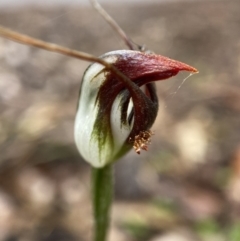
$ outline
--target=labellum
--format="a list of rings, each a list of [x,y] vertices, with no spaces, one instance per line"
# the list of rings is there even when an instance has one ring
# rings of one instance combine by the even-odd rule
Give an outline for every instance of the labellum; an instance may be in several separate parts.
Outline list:
[[[129,79],[129,83],[126,84],[117,74],[98,63],[94,63],[88,67],[83,77],[80,91],[78,108],[75,123],[75,139],[77,147],[79,151],[85,160],[95,167],[102,167],[114,161],[120,157],[133,147],[138,154],[142,150],[147,150],[147,146],[150,142],[151,136],[153,133],[149,130],[153,124],[157,115],[158,109],[158,100],[154,81],[166,79],[176,75],[180,71],[198,72],[195,68],[180,62],[158,55],[130,50],[119,50],[107,53],[100,57],[106,62],[111,64]]]

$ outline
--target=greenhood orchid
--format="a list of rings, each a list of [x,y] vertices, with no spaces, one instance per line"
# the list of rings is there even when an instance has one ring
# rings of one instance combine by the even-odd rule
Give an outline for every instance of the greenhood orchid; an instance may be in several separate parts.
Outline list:
[[[142,149],[146,151],[151,140],[152,133],[150,129],[156,118],[158,111],[158,99],[154,81],[164,80],[178,74],[179,71],[183,71],[198,72],[195,68],[180,62],[158,55],[150,53],[131,50],[120,50],[107,53],[99,58],[89,54],[71,49],[30,37],[0,26],[0,35],[11,40],[83,60],[94,62],[86,70],[82,80],[75,123],[74,134],[77,147],[82,156],[92,167],[92,200],[94,219],[94,241],[106,241],[110,220],[110,211],[113,194],[113,180],[112,163],[123,155],[133,147],[138,155]],[[134,44],[117,24],[101,7],[96,0],[90,0],[96,9],[118,33],[130,49],[134,49]]]
[[[154,81],[167,79],[177,74],[180,71],[198,72],[195,68],[180,62],[158,55],[129,50],[119,50],[104,54],[101,58],[115,67],[135,84],[128,87],[113,73],[108,70],[102,65],[98,63],[94,63],[88,67],[84,74],[81,86],[79,98],[78,108],[75,121],[75,128],[74,132],[76,145],[79,151],[85,160],[95,167],[102,167],[120,157],[133,147],[138,154],[141,149],[146,150],[151,138],[152,132],[149,130],[153,124],[157,115],[158,109],[158,100]]]

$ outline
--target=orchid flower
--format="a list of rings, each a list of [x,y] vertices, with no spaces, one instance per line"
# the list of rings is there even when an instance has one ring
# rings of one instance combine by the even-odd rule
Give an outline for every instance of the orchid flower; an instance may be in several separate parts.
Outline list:
[[[158,109],[158,100],[154,81],[167,79],[175,75],[180,71],[198,72],[195,68],[180,62],[155,54],[129,50],[117,50],[105,54],[99,58],[111,64],[127,77],[131,83],[125,84],[121,80],[116,74],[110,71],[104,66],[98,63],[94,63],[89,66],[85,72],[81,85],[77,114],[76,114],[74,135],[76,144],[79,151],[85,160],[90,163],[93,167],[100,168],[116,160],[123,155],[133,147],[138,154],[142,150],[147,150],[147,146],[150,142],[152,132],[149,130],[153,124],[157,115]]]
[[[113,194],[113,175],[111,163],[123,155],[133,147],[138,155],[142,149],[146,151],[150,142],[152,133],[150,129],[154,122],[158,112],[158,100],[154,81],[167,79],[175,75],[180,71],[198,72],[195,68],[180,62],[158,55],[149,53],[130,50],[120,50],[107,53],[98,58],[87,53],[74,50],[27,36],[0,26],[0,35],[4,37],[21,43],[84,60],[93,62],[85,72],[82,80],[75,123],[74,135],[77,147],[84,159],[92,165],[92,199],[94,219],[94,241],[106,241],[109,224],[109,217]],[[96,0],[90,0],[96,9],[119,34],[130,49],[133,49],[133,43],[124,32],[117,24],[101,7]]]

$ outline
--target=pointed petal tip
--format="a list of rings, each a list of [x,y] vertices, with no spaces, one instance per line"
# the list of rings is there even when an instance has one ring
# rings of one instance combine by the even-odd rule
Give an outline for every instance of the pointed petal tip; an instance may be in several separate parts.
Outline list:
[[[157,66],[164,66],[165,71],[167,66],[167,69],[168,67],[170,71],[176,71],[177,74],[180,71],[187,71],[192,73],[193,74],[200,72],[195,68],[187,64],[177,60],[172,59],[168,57],[166,57],[159,55],[149,55],[151,56],[153,60],[157,60],[156,65]]]
[[[196,74],[200,72],[195,68],[190,66],[191,70],[188,70],[194,74]]]
[[[195,68],[191,66],[181,62],[178,62],[177,65],[177,69],[178,67],[179,71],[187,71],[193,73],[191,74],[196,74],[200,72]]]

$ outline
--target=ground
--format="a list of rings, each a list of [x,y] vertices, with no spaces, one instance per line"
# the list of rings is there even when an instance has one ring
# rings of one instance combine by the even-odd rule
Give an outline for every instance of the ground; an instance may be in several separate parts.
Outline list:
[[[111,241],[171,241],[240,240],[240,81],[240,31],[239,1],[202,1],[187,3],[170,3],[136,6],[105,6],[108,11],[136,43],[145,45],[156,53],[182,61],[198,68],[200,74],[192,76],[178,89],[187,74],[182,74],[172,79],[158,83],[160,106],[158,118],[152,129],[155,133],[149,151],[139,156],[132,151],[116,164],[115,200],[112,214]],[[70,240],[90,240],[92,223],[90,196],[90,167],[80,158],[73,141],[73,126],[81,78],[88,63],[34,48],[28,47],[0,38],[0,174],[0,240]],[[94,10],[87,8],[21,9],[0,11],[0,21],[1,25],[38,38],[90,53],[97,56],[109,51],[126,48],[119,38]]]

